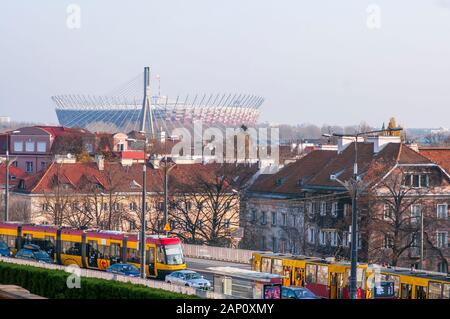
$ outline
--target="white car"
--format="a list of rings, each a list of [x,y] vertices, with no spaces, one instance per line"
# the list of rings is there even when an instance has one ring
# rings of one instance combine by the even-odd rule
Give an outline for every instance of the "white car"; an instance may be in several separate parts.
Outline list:
[[[185,270],[177,271],[168,274],[165,278],[165,282],[170,283],[191,287],[195,288],[206,289],[211,289],[211,282],[207,280],[201,275],[195,271]]]

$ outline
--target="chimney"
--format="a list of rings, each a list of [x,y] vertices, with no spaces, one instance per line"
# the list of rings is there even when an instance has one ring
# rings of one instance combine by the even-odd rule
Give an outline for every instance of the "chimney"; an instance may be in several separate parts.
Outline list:
[[[95,158],[95,160],[97,164],[98,170],[103,171],[104,169],[104,156],[102,155],[96,155]]]
[[[373,143],[374,145],[374,153],[377,153],[383,149],[387,144],[392,143],[401,143],[401,139],[400,136],[386,136],[378,135],[376,136],[369,136],[366,138],[366,142]]]
[[[352,136],[340,136],[338,137],[337,146],[338,154],[342,153],[350,144],[356,140],[356,138]],[[358,142],[362,142],[364,141],[362,137],[358,137]]]

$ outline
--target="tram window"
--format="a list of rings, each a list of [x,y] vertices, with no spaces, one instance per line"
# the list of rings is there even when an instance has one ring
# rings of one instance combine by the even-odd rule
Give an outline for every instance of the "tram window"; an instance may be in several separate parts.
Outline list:
[[[111,243],[110,250],[112,258],[113,257],[120,257],[120,245],[117,243]]]
[[[99,258],[105,259],[109,259],[111,255],[110,248],[110,246],[103,245],[99,245],[98,248],[98,250],[100,254]]]
[[[306,267],[306,276],[305,281],[310,284],[312,283],[316,283],[317,265],[309,264],[307,264]]]
[[[135,249],[127,248],[127,261],[133,263],[140,263],[140,257],[139,252]]]
[[[401,284],[401,299],[412,299],[412,286],[408,284]]]
[[[440,283],[433,282],[429,282],[429,299],[441,299],[441,296],[442,284]]]
[[[81,256],[81,243],[75,242],[66,241],[62,241],[62,254],[72,255]]]
[[[365,280],[364,281],[365,274],[365,270],[363,269],[358,268],[357,271],[357,287],[360,288],[365,289],[365,284],[364,286]]]
[[[381,274],[381,276],[380,276],[382,281],[393,281],[394,283],[394,293],[396,297],[399,297],[400,289],[400,280],[399,276],[386,274]]]
[[[427,288],[423,286],[416,286],[416,299],[426,299],[426,292]]]
[[[282,275],[283,270],[282,267],[282,260],[280,259],[273,259],[272,266],[272,273],[275,274]]]
[[[271,259],[269,258],[262,258],[261,267],[261,271],[263,272],[270,273],[271,271]]]
[[[319,265],[317,269],[317,282],[318,284],[327,285],[328,283],[328,266],[321,266]]]
[[[157,262],[160,263],[165,263],[165,258],[163,246],[157,246],[156,248],[157,258]],[[150,250],[153,250],[151,247]]]
[[[147,250],[146,255],[147,263],[154,263],[154,250],[152,246],[151,248]]]
[[[28,244],[31,243],[32,243],[33,235],[31,234],[25,234],[23,235],[24,241],[24,242]]]
[[[443,287],[443,299],[450,299],[450,284],[444,284]]]
[[[1,239],[7,244],[9,248],[15,248],[16,238],[16,236],[6,235],[0,235],[0,239]]]

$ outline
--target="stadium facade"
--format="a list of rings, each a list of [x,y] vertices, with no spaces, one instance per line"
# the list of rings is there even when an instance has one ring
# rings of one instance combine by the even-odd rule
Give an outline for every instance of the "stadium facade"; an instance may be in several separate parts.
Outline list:
[[[56,105],[56,113],[59,123],[66,127],[79,127],[94,131],[124,132],[141,131],[156,133],[160,131],[170,132],[175,128],[183,127],[188,128],[192,127],[195,121],[201,121],[205,126],[216,127],[236,127],[244,125],[248,127],[256,125],[259,114],[259,108],[265,100],[261,96],[246,94],[200,94],[190,96],[171,98],[159,95],[150,95],[150,83],[149,68],[145,67],[143,75],[143,80],[141,75],[132,80],[118,91],[104,96],[76,95],[61,95],[53,96],[52,99]]]

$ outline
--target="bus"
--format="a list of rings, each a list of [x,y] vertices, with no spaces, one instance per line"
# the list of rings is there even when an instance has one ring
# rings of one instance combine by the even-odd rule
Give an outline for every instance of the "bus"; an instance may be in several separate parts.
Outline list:
[[[26,244],[36,244],[43,250],[47,251],[56,263],[62,265],[76,265],[82,268],[104,270],[114,263],[130,263],[140,268],[140,261],[139,242],[137,234],[114,231],[84,230],[42,225],[32,225],[16,223],[0,223],[0,240],[4,241],[14,254]],[[155,235],[146,235],[146,277],[162,279],[170,272],[186,269],[186,267],[180,238]]]

